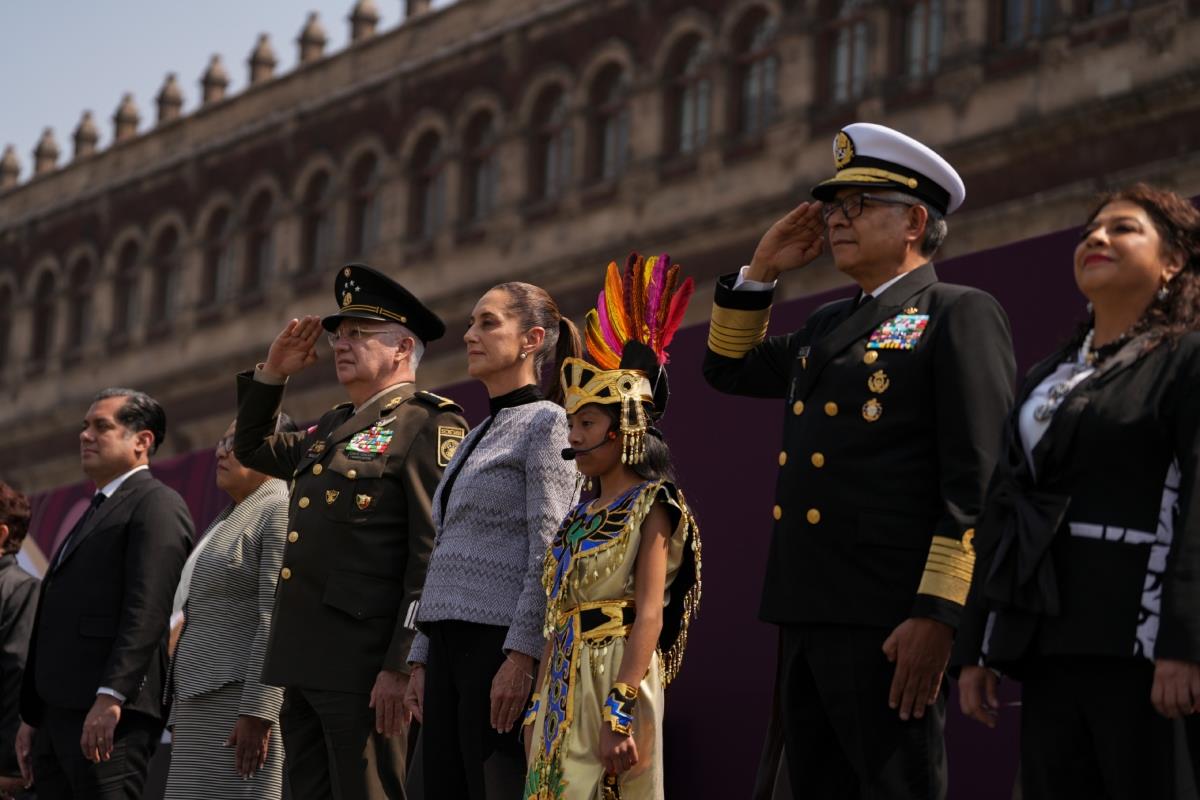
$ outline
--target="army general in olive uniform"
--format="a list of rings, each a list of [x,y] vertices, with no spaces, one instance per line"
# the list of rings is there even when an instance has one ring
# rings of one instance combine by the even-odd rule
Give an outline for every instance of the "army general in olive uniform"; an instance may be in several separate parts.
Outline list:
[[[1001,427],[1011,403],[1014,364],[1007,318],[997,302],[983,291],[939,282],[930,259],[947,232],[943,217],[961,204],[966,190],[948,162],[921,143],[880,125],[848,125],[834,140],[836,175],[812,190],[819,203],[804,203],[765,233],[749,266],[718,283],[704,370],[709,383],[723,392],[784,400],[784,433],[761,618],[781,626],[780,712],[791,783],[798,796],[833,797],[943,798],[946,791],[942,675],[972,577],[973,529],[998,450]],[[855,280],[860,291],[816,310],[799,331],[783,336],[765,337],[775,277],[810,263],[823,249],[826,234],[837,268]]]
[[[434,537],[430,501],[442,472],[467,429],[458,407],[449,400],[415,389],[415,373],[425,343],[443,336],[445,324],[401,286],[370,267],[349,264],[334,281],[339,313],[291,321],[272,344],[266,363],[238,376],[239,405],[234,448],[237,458],[249,468],[292,481],[287,538],[263,680],[287,688],[281,719],[292,796],[298,800],[404,797],[407,721],[402,705],[413,626]],[[273,433],[287,377],[313,364],[322,327],[328,332],[338,378],[352,401],[333,408],[305,433]]]

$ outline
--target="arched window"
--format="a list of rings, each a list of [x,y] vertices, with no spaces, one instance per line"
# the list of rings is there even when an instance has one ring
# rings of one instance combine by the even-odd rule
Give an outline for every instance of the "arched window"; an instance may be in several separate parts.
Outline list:
[[[465,148],[465,166],[463,178],[463,204],[464,220],[468,223],[478,223],[487,218],[494,208],[497,177],[496,154],[497,138],[497,128],[494,115],[488,111],[481,111],[472,118],[467,126],[464,140]]]
[[[559,197],[565,190],[571,180],[574,149],[574,138],[571,126],[567,94],[559,84],[543,89],[534,106],[533,129],[530,160],[531,170],[531,197],[537,200],[547,200]]]
[[[131,334],[141,320],[141,312],[138,295],[140,284],[140,251],[138,245],[132,241],[126,243],[119,252],[116,275],[114,283],[113,334],[117,340],[121,340]]]
[[[178,229],[173,225],[164,229],[159,235],[153,246],[153,252],[151,305],[148,314],[150,325],[159,327],[169,325],[178,311],[179,292],[178,288],[181,270],[181,239]]]
[[[379,159],[371,152],[362,156],[355,165],[351,173],[352,189],[348,254],[352,256],[362,256],[370,252],[378,244],[381,220],[380,196],[381,170]]]
[[[233,217],[228,207],[222,207],[213,212],[206,227],[204,237],[204,260],[203,281],[201,289],[201,305],[205,307],[215,307],[225,301],[231,294],[234,277],[235,262],[232,244],[233,227]]]
[[[409,235],[413,240],[431,239],[442,227],[445,187],[444,163],[445,159],[442,139],[436,132],[430,131],[423,135],[414,149],[410,164],[411,184],[411,195],[409,219]]]
[[[828,95],[834,103],[847,103],[861,98],[865,91],[868,72],[868,45],[869,29],[866,14],[866,0],[835,0],[832,4],[837,10],[830,27],[827,39],[830,54]]]
[[[13,290],[7,285],[0,285],[0,383],[4,380],[5,372],[4,365],[9,364],[9,349],[12,336],[13,320]]]
[[[707,42],[698,36],[692,35],[685,38],[677,44],[668,61],[667,71],[669,82],[666,115],[668,135],[667,152],[680,155],[689,155],[703,147],[708,141],[711,89],[711,82],[708,71],[710,49]]]
[[[81,255],[71,266],[68,272],[69,302],[67,328],[66,350],[68,354],[76,354],[84,348],[92,334],[92,309],[93,281],[95,274],[94,266],[91,257]]]
[[[35,285],[32,307],[30,354],[30,362],[36,366],[44,365],[54,349],[54,336],[57,319],[57,282],[51,272],[47,271],[42,274]]]
[[[0,365],[7,363],[13,322],[13,290],[7,285],[0,285]],[[0,367],[0,380],[3,380],[3,369]]]
[[[930,77],[937,72],[940,65],[944,24],[944,0],[910,0],[903,17],[903,71],[910,81],[918,81]]]
[[[777,27],[777,21],[762,8],[755,8],[742,19],[736,29],[733,41],[735,52],[735,96],[736,130],[743,139],[751,139],[761,136],[774,119],[776,113],[778,80],[778,57],[774,49]]]
[[[590,137],[589,178],[593,181],[608,181],[617,178],[624,170],[627,163],[629,142],[629,79],[622,65],[611,63],[599,71],[593,82],[589,94],[591,113]]]
[[[1054,0],[1004,0],[1001,4],[1001,37],[1004,44],[1019,45],[1040,37],[1048,27],[1054,7]]]
[[[332,257],[333,233],[333,219],[331,208],[333,193],[329,173],[321,170],[310,178],[303,194],[302,251],[300,258],[301,272],[308,274],[315,274],[327,267]]]
[[[247,259],[242,288],[243,292],[250,294],[260,293],[274,270],[274,261],[275,257],[273,228],[274,198],[270,191],[263,190],[255,197],[250,206],[247,218]]]

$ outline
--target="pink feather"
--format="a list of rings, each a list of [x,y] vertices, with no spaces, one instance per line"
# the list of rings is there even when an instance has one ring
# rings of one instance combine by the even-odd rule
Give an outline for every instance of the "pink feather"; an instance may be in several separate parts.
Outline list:
[[[659,340],[660,324],[660,318],[659,314],[665,280],[666,270],[670,263],[670,256],[664,253],[658,259],[651,276],[647,294],[647,310],[646,317],[650,333],[650,346],[657,353],[661,349]]]
[[[623,343],[621,343],[615,333],[608,317],[608,310],[605,291],[603,289],[598,296],[596,307],[599,323],[605,341],[612,350],[619,356],[623,349]]]

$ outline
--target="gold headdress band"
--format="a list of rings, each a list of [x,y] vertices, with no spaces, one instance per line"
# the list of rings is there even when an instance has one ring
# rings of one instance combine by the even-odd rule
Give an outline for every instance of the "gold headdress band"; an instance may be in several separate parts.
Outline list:
[[[640,464],[645,456],[644,438],[650,422],[644,404],[653,405],[653,388],[646,374],[642,370],[628,369],[602,370],[582,359],[566,358],[561,369],[565,411],[569,416],[586,404],[621,405],[620,430],[622,437],[622,464]]]

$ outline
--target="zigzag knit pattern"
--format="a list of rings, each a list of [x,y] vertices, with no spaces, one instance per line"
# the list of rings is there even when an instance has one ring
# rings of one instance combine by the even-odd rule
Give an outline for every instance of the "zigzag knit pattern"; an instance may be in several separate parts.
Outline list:
[[[540,579],[544,556],[552,535],[576,500],[574,463],[562,459],[560,451],[568,446],[566,417],[562,407],[545,400],[500,410],[475,447],[471,447],[484,424],[469,433],[444,473],[457,475],[442,518],[442,481],[432,501],[437,538],[428,567],[417,618],[418,624],[443,620],[456,620],[508,627],[504,648],[541,658],[543,647],[542,625],[545,611],[545,595]],[[411,663],[425,663],[429,639],[418,633],[408,656]]]

